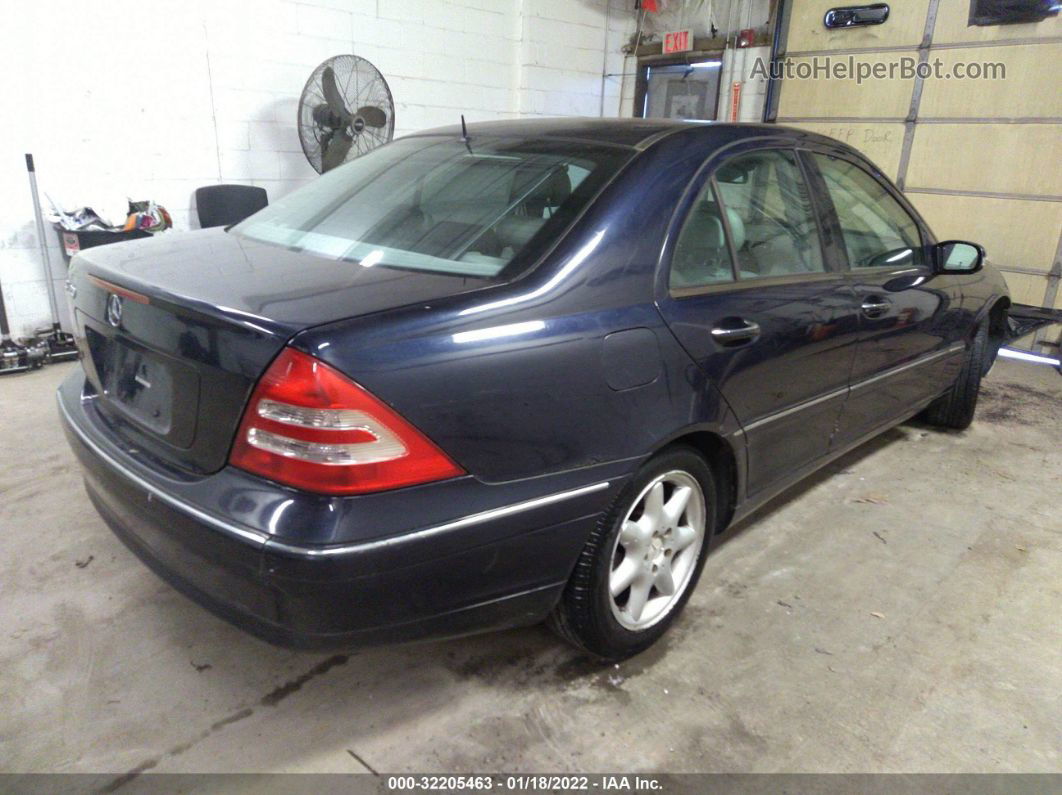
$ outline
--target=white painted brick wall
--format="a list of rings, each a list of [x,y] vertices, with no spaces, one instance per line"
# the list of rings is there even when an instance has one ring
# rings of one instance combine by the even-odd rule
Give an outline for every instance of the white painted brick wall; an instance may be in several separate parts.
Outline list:
[[[197,187],[221,181],[264,186],[273,200],[316,176],[301,153],[295,125],[297,99],[313,67],[331,55],[353,52],[371,60],[388,79],[396,104],[396,135],[456,121],[462,111],[471,122],[525,115],[599,115],[606,0],[254,0],[160,0],[135,5],[64,0],[11,0],[4,5],[4,24],[0,32],[0,105],[6,109],[0,156],[0,280],[14,335],[26,335],[49,322],[46,283],[35,234],[23,152],[35,153],[41,190],[69,209],[88,204],[120,221],[126,198],[154,199],[169,209],[179,229],[196,228],[193,193]],[[612,0],[607,70],[618,74],[635,67],[619,50],[634,29],[633,0]],[[631,108],[634,80],[606,79],[604,115]],[[66,271],[54,232],[47,230],[55,282],[60,288]]]

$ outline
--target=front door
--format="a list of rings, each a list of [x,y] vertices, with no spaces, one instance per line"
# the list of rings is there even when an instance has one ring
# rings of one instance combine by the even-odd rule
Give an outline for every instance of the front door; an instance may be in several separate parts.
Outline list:
[[[747,493],[751,495],[790,478],[826,453],[846,396],[858,326],[857,307],[845,272],[831,269],[825,259],[811,196],[795,151],[784,149],[753,149],[726,159],[700,176],[696,195],[670,252],[668,292],[659,306],[676,337],[706,374],[708,382],[720,390],[741,423],[747,442]]]
[[[884,179],[876,176],[854,160],[823,153],[804,153],[813,178],[825,190],[833,209],[826,214],[837,225],[850,270],[852,286],[861,311],[859,341],[851,378],[852,391],[837,430],[835,444],[842,445],[896,421],[944,391],[956,376],[961,362],[962,342],[958,325],[961,302],[959,283],[953,276],[934,275],[927,257],[926,243],[919,224]]]

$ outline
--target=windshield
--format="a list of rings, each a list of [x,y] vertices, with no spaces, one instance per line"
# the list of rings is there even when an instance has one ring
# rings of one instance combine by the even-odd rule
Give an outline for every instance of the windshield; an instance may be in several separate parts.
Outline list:
[[[496,277],[508,265],[530,264],[565,228],[630,155],[629,150],[579,143],[474,136],[467,147],[460,138],[428,136],[397,140],[329,172],[238,224],[233,231],[255,240],[371,266],[390,267],[486,278]]]

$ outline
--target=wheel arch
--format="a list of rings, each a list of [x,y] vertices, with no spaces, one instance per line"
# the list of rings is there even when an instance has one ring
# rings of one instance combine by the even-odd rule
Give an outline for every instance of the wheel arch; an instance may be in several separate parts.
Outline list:
[[[720,434],[709,430],[692,430],[680,434],[664,443],[653,454],[658,454],[664,450],[679,446],[692,447],[706,459],[713,474],[718,478],[717,485],[719,492],[724,498],[716,532],[721,532],[727,527],[736,510],[739,479],[738,460],[732,445]]]
[[[984,373],[988,372],[995,360],[999,350],[1007,341],[1008,327],[1007,317],[1011,302],[1007,296],[1002,296],[993,302],[987,312],[988,331],[989,335],[988,350],[984,367]]]

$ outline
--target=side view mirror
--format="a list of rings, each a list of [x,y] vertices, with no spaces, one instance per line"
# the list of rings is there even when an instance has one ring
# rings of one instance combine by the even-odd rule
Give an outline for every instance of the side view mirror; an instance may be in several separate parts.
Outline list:
[[[985,250],[980,245],[964,241],[953,241],[939,242],[935,247],[935,272],[940,273],[975,273],[983,267],[985,256]]]

